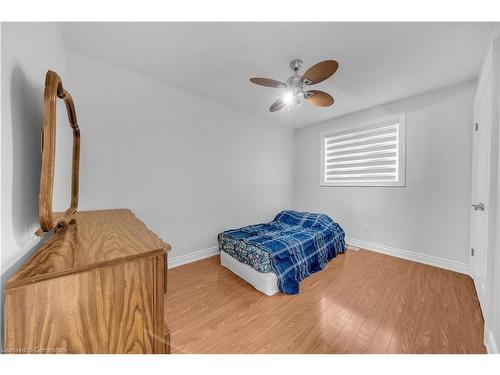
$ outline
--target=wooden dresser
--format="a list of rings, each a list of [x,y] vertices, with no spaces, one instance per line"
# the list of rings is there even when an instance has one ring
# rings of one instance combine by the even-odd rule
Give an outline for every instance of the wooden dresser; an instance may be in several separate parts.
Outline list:
[[[170,246],[148,229],[129,209],[77,212],[72,218],[67,227],[55,232],[6,284],[5,293],[5,344],[7,352],[65,353],[169,353],[169,332],[164,320],[164,294],[166,290],[167,256]]]

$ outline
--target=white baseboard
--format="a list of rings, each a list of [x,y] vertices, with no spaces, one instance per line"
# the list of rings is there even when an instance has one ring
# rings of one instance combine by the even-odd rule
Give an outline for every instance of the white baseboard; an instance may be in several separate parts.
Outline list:
[[[489,330],[486,336],[485,344],[487,351],[488,354],[499,354],[497,345],[496,344],[495,339],[492,332],[490,331]]]
[[[360,248],[350,244],[346,243],[346,250],[348,249],[354,251],[359,251],[360,249]]]
[[[173,257],[168,257],[168,268],[174,268],[186,264],[203,259],[213,256],[218,255],[219,253],[218,247],[212,247],[210,248],[194,252],[184,255]]]
[[[377,252],[388,255],[429,265],[465,274],[470,275],[470,265],[458,262],[413,252],[375,243],[359,240],[347,237],[346,242],[347,246],[352,250],[364,249]],[[212,247],[210,248],[183,255],[175,257],[169,257],[168,262],[168,268],[172,268],[220,254],[219,253],[218,247]]]
[[[469,264],[458,262],[410,251],[360,240],[350,238],[346,238],[346,243],[351,246],[373,251],[392,256],[429,265],[437,267],[468,275],[471,275],[471,269]]]

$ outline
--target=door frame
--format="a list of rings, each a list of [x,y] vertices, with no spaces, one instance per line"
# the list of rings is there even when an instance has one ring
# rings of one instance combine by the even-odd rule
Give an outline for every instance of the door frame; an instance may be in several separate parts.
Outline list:
[[[500,303],[500,287],[498,283],[500,279],[498,272],[500,272],[500,233],[496,233],[500,225],[500,218],[497,217],[500,212],[500,174],[499,170],[500,114],[500,106],[498,102],[500,98],[500,37],[497,37],[489,46],[479,77],[478,87],[474,98],[473,109],[474,124],[477,120],[479,104],[485,93],[488,80],[491,79],[491,98],[490,119],[488,134],[487,174],[488,178],[485,203],[486,239],[484,252],[481,264],[477,264],[470,253],[471,274],[478,297],[484,320],[484,343],[489,353],[498,353],[500,341],[500,327],[498,322],[500,311],[496,311]],[[471,205],[474,201],[474,169],[471,175]],[[472,220],[474,213],[471,207],[471,236],[470,241],[472,245],[473,224]],[[472,164],[474,168],[475,158],[475,139],[473,146]],[[485,124],[479,124],[479,130],[484,129]]]
[[[492,137],[490,135],[490,143],[487,152],[488,165],[487,166],[486,197],[484,202],[485,206],[486,221],[485,236],[485,245],[484,254],[481,254],[481,262],[479,265],[477,260],[478,254],[472,255],[472,251],[469,252],[469,260],[471,267],[471,273],[476,289],[480,303],[484,310],[486,306],[484,285],[480,284],[480,275],[486,278],[489,229],[489,217],[491,198],[490,200],[491,191],[490,187],[492,182],[492,146],[491,141]],[[472,146],[471,197],[470,205],[475,204],[477,199],[474,195],[475,189],[475,165],[477,157],[477,148],[476,141],[478,134],[475,129],[475,124],[479,122],[478,113],[481,100],[485,93],[488,79],[491,79],[492,71],[492,49],[490,48],[488,52],[482,69],[473,103]],[[470,211],[470,250],[473,246],[473,219],[474,211],[471,206]],[[491,124],[479,124],[480,131],[487,131],[491,134],[491,129],[487,129],[486,126],[491,128]]]

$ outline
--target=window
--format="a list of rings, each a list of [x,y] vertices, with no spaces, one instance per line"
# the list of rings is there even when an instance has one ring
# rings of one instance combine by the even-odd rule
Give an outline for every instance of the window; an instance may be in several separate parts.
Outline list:
[[[398,115],[372,122],[370,126],[342,131],[323,133],[321,137],[321,186],[405,186],[405,114]]]

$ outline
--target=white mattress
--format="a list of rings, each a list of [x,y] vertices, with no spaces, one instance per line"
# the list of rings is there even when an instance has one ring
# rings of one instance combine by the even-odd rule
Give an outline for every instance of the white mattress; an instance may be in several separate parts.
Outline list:
[[[278,280],[276,274],[273,272],[269,272],[265,273],[257,271],[248,265],[240,262],[223,251],[220,251],[220,257],[221,265],[227,268],[241,278],[251,284],[254,288],[267,295],[270,296],[278,292]]]

